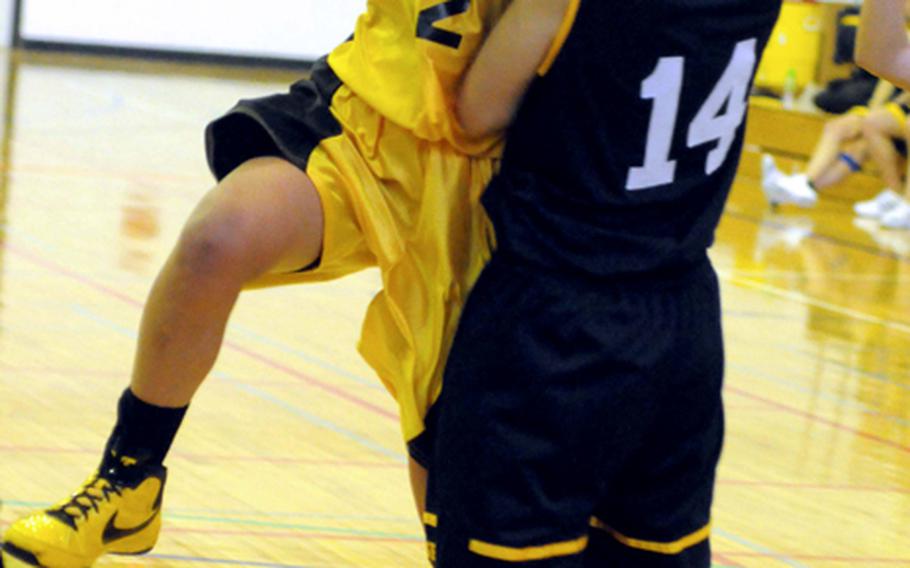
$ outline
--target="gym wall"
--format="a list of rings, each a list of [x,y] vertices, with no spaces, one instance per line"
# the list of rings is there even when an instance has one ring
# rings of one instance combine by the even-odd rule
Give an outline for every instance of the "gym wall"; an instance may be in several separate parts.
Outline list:
[[[23,44],[58,44],[96,48],[132,49],[156,52],[260,58],[295,61],[311,61],[326,53],[351,34],[356,17],[364,8],[366,0],[40,0],[18,0],[20,17],[19,38]]]

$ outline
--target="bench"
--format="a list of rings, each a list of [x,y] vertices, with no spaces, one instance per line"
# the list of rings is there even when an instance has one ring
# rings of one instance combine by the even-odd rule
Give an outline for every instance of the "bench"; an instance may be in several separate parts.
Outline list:
[[[803,170],[817,141],[821,135],[825,124],[831,117],[825,114],[782,109],[778,104],[765,102],[761,99],[753,99],[750,103],[744,150],[738,175],[760,180],[761,172],[760,162],[762,153],[768,153],[773,155],[782,171]],[[882,189],[883,181],[876,175],[874,164],[866,163],[862,171],[852,175],[839,184],[825,190],[826,195],[837,195],[851,200],[868,198]]]

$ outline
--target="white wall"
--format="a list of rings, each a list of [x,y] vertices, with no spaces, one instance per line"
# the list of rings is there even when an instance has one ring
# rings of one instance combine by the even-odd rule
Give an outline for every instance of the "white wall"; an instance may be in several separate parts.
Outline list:
[[[313,59],[326,53],[352,33],[356,17],[365,8],[366,0],[22,0],[22,18],[20,32],[23,39],[44,41],[229,55],[258,56],[287,59]]]
[[[0,0],[0,47],[10,47],[12,42],[12,34],[14,15],[14,0]]]

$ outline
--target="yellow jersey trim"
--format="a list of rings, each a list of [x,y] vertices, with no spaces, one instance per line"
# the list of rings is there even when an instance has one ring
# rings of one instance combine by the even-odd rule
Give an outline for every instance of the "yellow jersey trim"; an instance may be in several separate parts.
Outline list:
[[[478,555],[498,560],[513,562],[541,560],[580,553],[587,547],[589,537],[585,536],[578,539],[538,546],[516,548],[493,544],[473,539],[469,541],[469,550]]]
[[[433,527],[438,527],[438,518],[435,514],[428,512],[423,512],[423,523],[428,526]]]
[[[903,125],[907,120],[907,116],[904,112],[900,104],[895,102],[890,102],[883,107],[897,120],[899,124]]]
[[[628,547],[651,552],[668,555],[676,555],[691,547],[704,541],[709,538],[711,529],[711,524],[709,523],[700,529],[675,541],[669,542],[662,542],[650,541],[632,538],[622,534],[607,525],[598,519],[592,518],[590,523],[592,527],[607,532],[620,543]]]
[[[543,76],[548,73],[562,49],[570,34],[575,22],[580,6],[581,0],[571,0],[559,30],[547,54],[539,67],[537,72],[539,76]]]

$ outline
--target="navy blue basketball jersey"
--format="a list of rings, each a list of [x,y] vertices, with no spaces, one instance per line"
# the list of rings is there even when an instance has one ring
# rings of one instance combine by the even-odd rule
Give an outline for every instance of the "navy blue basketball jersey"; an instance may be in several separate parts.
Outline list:
[[[748,96],[757,66],[779,13],[782,0],[580,0],[569,14],[575,19],[562,47],[546,74],[534,80],[510,129],[501,172],[485,193],[484,203],[494,223],[500,250],[546,267],[606,275],[681,267],[705,259],[736,171],[742,147]]]

